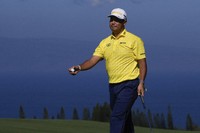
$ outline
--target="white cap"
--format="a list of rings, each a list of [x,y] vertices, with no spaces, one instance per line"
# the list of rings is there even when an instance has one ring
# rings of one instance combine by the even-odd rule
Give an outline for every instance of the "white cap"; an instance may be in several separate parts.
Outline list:
[[[120,19],[126,20],[127,22],[127,15],[125,11],[122,9],[120,8],[116,8],[112,10],[110,15],[108,17],[114,16]]]

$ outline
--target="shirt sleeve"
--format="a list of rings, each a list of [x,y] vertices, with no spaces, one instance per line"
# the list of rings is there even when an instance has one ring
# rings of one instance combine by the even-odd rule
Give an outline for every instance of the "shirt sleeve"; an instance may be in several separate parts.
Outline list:
[[[144,46],[144,42],[140,39],[139,40],[137,43],[136,51],[137,55],[136,53],[136,59],[138,60],[146,58],[146,55]]]
[[[102,42],[100,42],[100,43],[96,48],[93,54],[93,55],[98,56],[102,58],[104,58],[104,51],[102,46]]]

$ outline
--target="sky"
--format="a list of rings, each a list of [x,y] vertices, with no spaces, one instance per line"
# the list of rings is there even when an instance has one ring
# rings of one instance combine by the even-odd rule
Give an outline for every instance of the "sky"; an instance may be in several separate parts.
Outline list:
[[[110,34],[110,30],[108,24],[108,16],[113,8],[119,7],[125,9],[128,15],[127,30],[141,37],[145,43],[150,72],[148,73],[164,73],[163,68],[169,73],[175,73],[173,72],[181,73],[194,74],[199,73],[198,67],[199,65],[199,52],[200,46],[198,45],[200,41],[199,37],[200,33],[200,25],[199,27],[200,20],[199,16],[200,10],[199,6],[200,0],[128,0],[124,1],[118,0],[0,0],[0,37],[13,38],[59,38],[94,42],[87,45],[90,47],[95,48],[101,40]]]
[[[128,0],[124,1],[116,0],[0,0],[0,13],[1,19],[0,26],[0,36],[7,37],[20,37],[22,38],[27,37],[31,38],[46,37],[51,37],[68,38],[90,40],[99,40],[111,32],[108,27],[108,19],[107,17],[113,8],[118,7],[124,8],[127,12],[128,16],[128,21],[127,28],[131,31],[144,37],[149,36],[160,36],[161,39],[165,37],[164,35],[167,34],[172,37],[175,36],[180,38],[184,35],[189,35],[198,34],[200,29],[198,25],[200,20],[199,21],[198,14],[200,10],[198,7],[200,1],[196,0],[148,0]]]
[[[150,90],[158,91],[165,98],[169,98],[166,93],[170,93],[163,90],[167,88],[180,88],[182,89],[171,93],[184,94],[185,98],[190,99],[192,96],[195,101],[188,101],[189,104],[200,104],[200,100],[198,95],[199,91],[199,87],[198,83],[200,79],[198,75],[200,74],[199,65],[200,67],[200,44],[200,25],[200,7],[200,0],[113,0],[0,0],[0,40],[7,39],[17,43],[21,39],[36,39],[31,46],[27,44],[11,46],[6,46],[0,43],[0,75],[12,72],[19,74],[31,72],[39,74],[53,72],[63,72],[62,67],[69,67],[72,65],[77,64],[90,57],[94,49],[102,39],[110,35],[109,22],[108,16],[113,8],[123,8],[127,13],[128,21],[126,29],[142,38],[145,44],[148,66],[147,85]],[[106,78],[104,77],[105,69],[102,70],[103,62],[87,75],[86,73],[80,74],[79,79],[88,77],[90,81],[97,75],[103,75],[100,80],[103,79],[100,83],[105,82]],[[56,45],[56,39],[67,40],[73,40],[74,44]],[[37,43],[37,39],[44,39],[43,42]],[[66,76],[67,80],[72,78],[70,76]]]

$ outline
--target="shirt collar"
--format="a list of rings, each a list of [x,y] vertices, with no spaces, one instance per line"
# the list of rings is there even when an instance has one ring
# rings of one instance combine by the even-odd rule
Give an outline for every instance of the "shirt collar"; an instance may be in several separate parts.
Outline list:
[[[120,34],[120,35],[116,37],[113,35],[111,35],[111,39],[119,39],[121,37],[125,37],[127,31],[126,30],[125,28]]]

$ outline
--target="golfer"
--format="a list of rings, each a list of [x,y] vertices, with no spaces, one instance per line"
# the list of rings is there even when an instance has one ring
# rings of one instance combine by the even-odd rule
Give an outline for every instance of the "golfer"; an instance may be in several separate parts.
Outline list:
[[[104,59],[106,64],[106,70],[108,75],[109,81],[110,102],[110,106],[112,111],[110,121],[110,133],[134,133],[134,128],[132,120],[131,111],[132,106],[139,95],[144,96],[144,83],[147,71],[146,57],[145,53],[144,44],[142,40],[137,36],[127,31],[125,27],[127,23],[127,14],[122,8],[116,8],[111,11],[111,13],[108,17],[110,18],[109,26],[112,32],[108,37],[102,40],[95,50],[92,57],[81,64],[73,66],[68,69],[69,73],[75,76],[78,72],[90,69],[96,65],[100,61]]]

